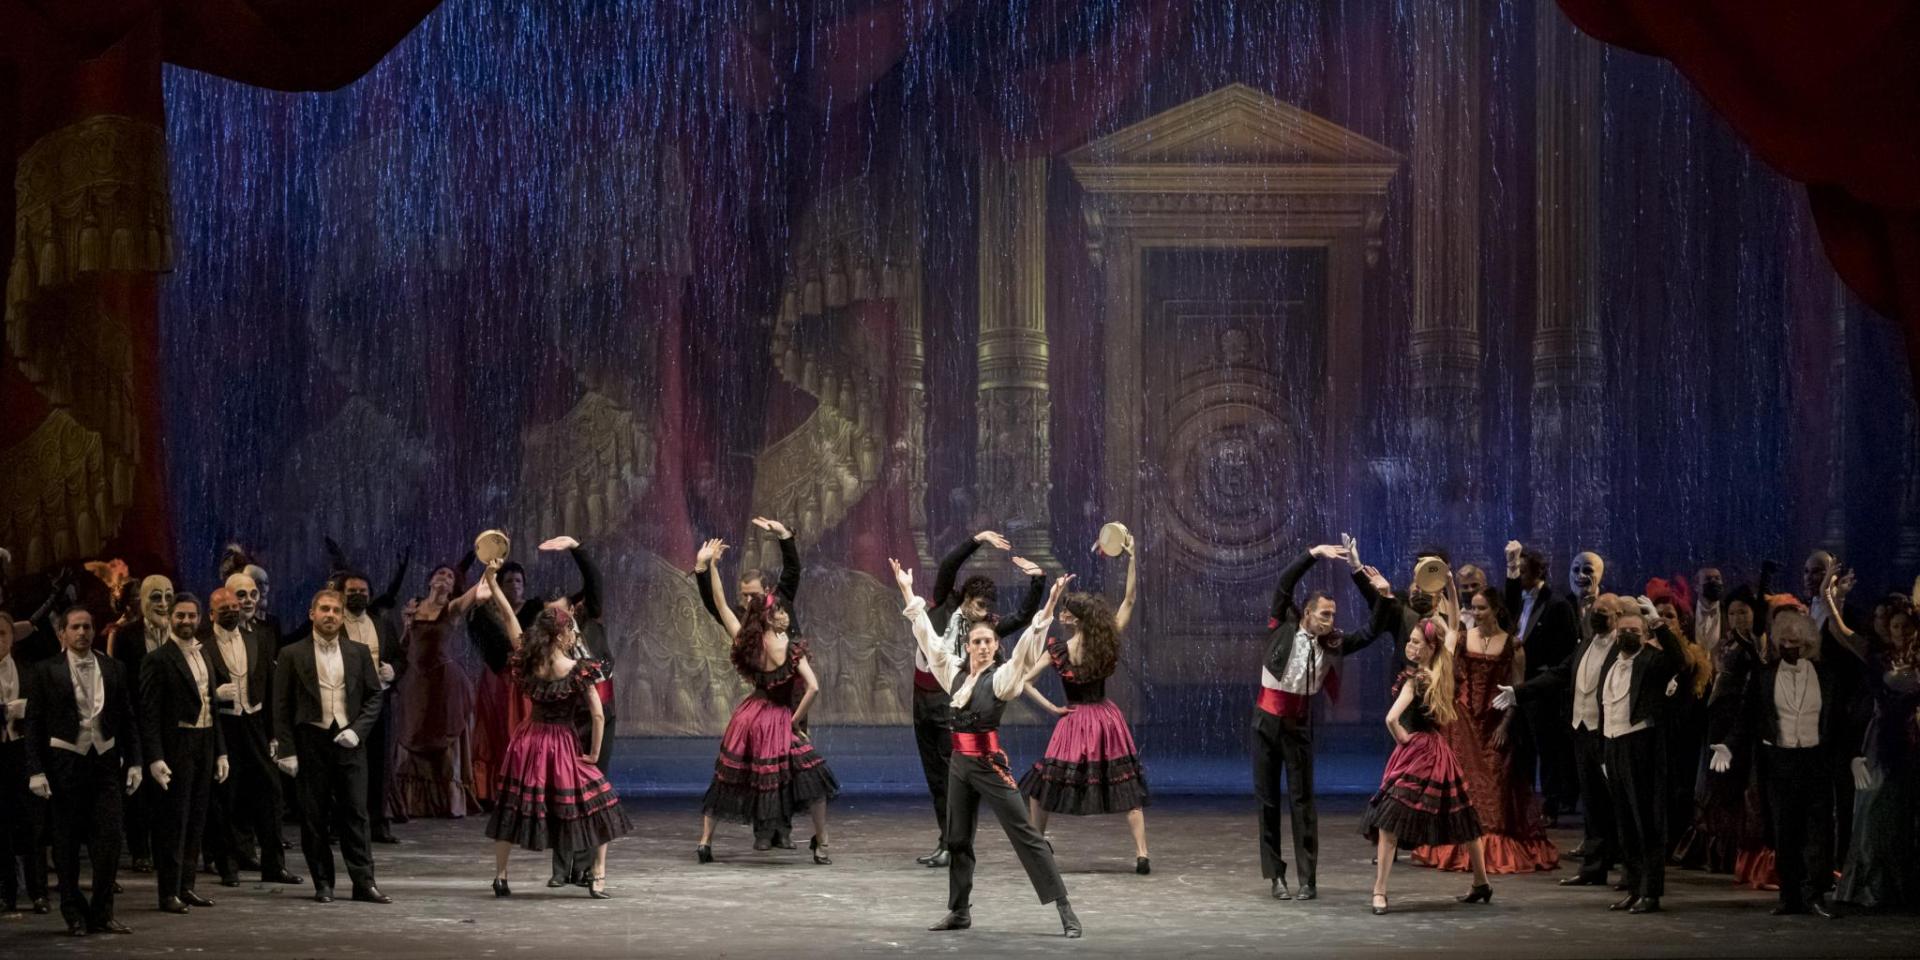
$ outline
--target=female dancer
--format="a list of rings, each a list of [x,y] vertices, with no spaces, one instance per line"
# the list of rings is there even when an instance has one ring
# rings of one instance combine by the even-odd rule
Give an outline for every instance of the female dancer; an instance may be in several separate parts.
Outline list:
[[[1694,814],[1676,855],[1683,865],[1720,873],[1733,873],[1744,882],[1759,873],[1755,887],[1766,887],[1775,860],[1770,847],[1769,810],[1758,768],[1758,757],[1751,749],[1735,753],[1730,771],[1714,773],[1704,760],[1696,777]],[[1719,646],[1713,651],[1714,677],[1707,698],[1708,743],[1727,743],[1741,706],[1742,692],[1750,674],[1762,668],[1765,660],[1755,628],[1758,600],[1750,587],[1741,587],[1725,600],[1725,627]]]
[[[396,683],[394,713],[395,753],[389,797],[397,815],[408,817],[463,817],[476,807],[469,737],[474,715],[474,683],[458,659],[453,630],[478,599],[478,585],[458,593],[459,572],[445,564],[429,572],[427,596],[410,602],[405,610],[402,644],[409,666]]]
[[[1124,548],[1129,559],[1125,597],[1117,611],[1110,611],[1103,597],[1083,592],[1068,593],[1060,602],[1059,622],[1071,632],[1064,641],[1049,635],[1045,641],[1046,658],[1035,664],[1023,681],[1029,683],[1050,666],[1060,674],[1069,707],[1046,706],[1059,717],[1044,756],[1020,779],[1020,791],[1027,797],[1032,825],[1044,835],[1050,812],[1076,816],[1125,813],[1136,848],[1136,874],[1151,873],[1143,810],[1150,800],[1137,750],[1124,715],[1105,695],[1104,684],[1116,667],[1121,633],[1129,621],[1136,597],[1137,559],[1131,538]]]
[[[1869,657],[1868,686],[1875,708],[1867,734],[1865,756],[1854,762],[1856,785],[1854,828],[1836,895],[1838,900],[1872,910],[1908,909],[1920,904],[1920,881],[1915,864],[1920,861],[1920,725],[1920,617],[1909,603],[1894,603]]]
[[[744,617],[737,616],[731,606],[716,604],[715,611],[732,639],[732,666],[756,689],[736,706],[723,735],[713,779],[704,799],[701,837],[695,852],[699,863],[712,863],[711,840],[717,818],[766,829],[791,820],[794,811],[810,811],[815,828],[810,847],[815,864],[830,865],[826,804],[838,794],[839,783],[814,748],[805,727],[806,714],[818,695],[819,684],[809,661],[806,642],[788,637],[790,614],[773,593],[748,597]],[[728,546],[718,539],[706,541],[700,552],[714,596],[723,596],[717,562]]]
[[[1445,635],[1455,629],[1430,618],[1420,622],[1410,635],[1404,656],[1410,665],[1401,675],[1395,701],[1385,721],[1397,745],[1390,756],[1380,786],[1363,815],[1363,833],[1377,844],[1377,862],[1371,909],[1376,916],[1388,913],[1387,882],[1397,846],[1467,844],[1475,883],[1470,893],[1457,899],[1464,903],[1488,903],[1493,892],[1486,874],[1480,820],[1470,800],[1457,758],[1438,731],[1456,719],[1453,665]]]
[[[606,844],[633,829],[614,790],[594,764],[603,745],[603,707],[594,686],[601,678],[598,662],[568,656],[578,643],[578,624],[561,603],[542,608],[525,637],[497,581],[498,559],[489,563],[483,577],[490,602],[496,605],[513,651],[508,674],[515,689],[531,701],[529,721],[515,732],[503,758],[486,835],[495,841],[496,875],[492,885],[496,896],[510,896],[506,870],[514,844],[536,852],[552,848],[594,853],[588,892],[595,899],[610,898],[604,889]],[[580,756],[573,724],[574,714],[584,708],[592,715],[592,752]]]
[[[1483,588],[1468,599],[1471,626],[1465,633],[1465,651],[1447,650],[1457,667],[1457,720],[1442,732],[1464,771],[1467,790],[1486,834],[1479,841],[1489,873],[1504,874],[1557,870],[1559,854],[1542,826],[1531,785],[1513,770],[1509,727],[1514,713],[1493,708],[1492,701],[1500,684],[1519,684],[1525,677],[1524,651],[1512,642],[1504,601],[1499,590]],[[1469,870],[1472,845],[1443,844],[1418,847],[1414,853],[1415,862],[1449,871]]]

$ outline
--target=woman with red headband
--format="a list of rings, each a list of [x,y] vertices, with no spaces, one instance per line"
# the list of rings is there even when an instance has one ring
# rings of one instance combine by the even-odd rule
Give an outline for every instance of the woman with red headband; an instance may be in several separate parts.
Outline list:
[[[1481,821],[1469,797],[1461,765],[1440,731],[1458,719],[1451,638],[1455,628],[1428,618],[1413,630],[1404,653],[1409,666],[1402,673],[1386,723],[1397,744],[1388,760],[1379,789],[1368,804],[1362,821],[1363,833],[1377,844],[1377,863],[1371,910],[1377,916],[1388,912],[1387,884],[1396,846],[1409,849],[1420,846],[1467,845],[1475,884],[1467,895],[1457,898],[1464,903],[1490,903],[1493,892],[1486,871]]]
[[[619,798],[595,764],[605,734],[603,707],[595,688],[602,675],[599,662],[568,655],[577,646],[578,626],[571,614],[560,605],[544,606],[525,635],[497,582],[498,559],[489,563],[483,577],[489,601],[497,605],[512,651],[509,663],[510,682],[532,702],[530,719],[515,732],[502,760],[486,834],[495,841],[496,875],[492,886],[496,896],[510,896],[506,870],[513,845],[536,851],[559,849],[574,853],[594,853],[588,895],[604,900],[606,844],[631,831],[631,823],[619,806]],[[577,710],[589,710],[592,718],[591,752],[582,757],[572,722]]]
[[[737,616],[731,607],[717,604],[715,612],[733,640],[730,657],[735,669],[755,690],[736,706],[723,735],[713,779],[703,801],[702,833],[696,852],[698,863],[712,863],[711,842],[716,819],[752,825],[760,832],[791,821],[794,812],[811,812],[815,832],[809,847],[815,864],[830,864],[826,805],[840,791],[838,782],[811,743],[805,725],[806,714],[818,695],[819,684],[809,660],[806,642],[788,637],[791,615],[776,594],[761,593],[748,597],[744,616]],[[707,570],[713,595],[722,596],[718,560],[728,546],[718,539],[707,541],[701,553],[714,557]]]

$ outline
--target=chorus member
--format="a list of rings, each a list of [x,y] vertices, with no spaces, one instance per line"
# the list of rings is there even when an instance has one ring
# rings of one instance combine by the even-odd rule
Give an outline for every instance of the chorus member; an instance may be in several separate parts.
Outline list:
[[[175,592],[171,579],[155,575],[142,578],[138,588],[139,616],[114,632],[109,643],[109,652],[124,666],[138,714],[143,661],[148,654],[164,646],[170,634],[169,612]],[[137,874],[153,871],[152,824],[158,813],[158,786],[148,778],[125,806],[123,825],[131,870]]]
[[[153,807],[153,843],[159,910],[184,915],[193,907],[211,907],[215,904],[195,891],[211,793],[216,783],[225,783],[230,769],[222,729],[216,724],[217,702],[215,689],[229,682],[221,664],[198,640],[201,619],[198,599],[190,594],[176,594],[169,607],[171,641],[148,654],[142,663],[140,696],[142,747],[149,779],[158,789]]]
[[[1547,582],[1547,556],[1514,540],[1505,545],[1507,571],[1502,602],[1515,618],[1514,643],[1524,654],[1524,680],[1533,680],[1549,666],[1563,662],[1583,637],[1574,605]],[[1566,698],[1538,698],[1517,713],[1511,733],[1513,760],[1519,779],[1532,786],[1536,781],[1544,802],[1544,811],[1551,823],[1578,804],[1579,790],[1571,731],[1570,700]]]
[[[1019,640],[1009,661],[999,659],[999,635],[989,624],[977,623],[968,630],[964,660],[943,645],[926,613],[925,601],[912,593],[912,570],[902,568],[897,561],[890,561],[905,604],[903,614],[911,623],[917,646],[950,698],[950,732],[954,742],[950,762],[946,845],[950,853],[948,914],[929,929],[957,930],[971,927],[971,899],[976,863],[975,844],[979,804],[985,800],[1011,842],[1041,903],[1055,903],[1067,938],[1080,938],[1084,929],[1072,909],[1050,847],[1029,820],[996,733],[1006,705],[1026,688],[1025,677],[1042,662],[1043,640],[1072,576],[1064,576],[1055,582],[1046,605]]]
[[[26,893],[35,914],[50,912],[43,847],[47,803],[29,791],[26,769],[28,702],[26,684],[30,668],[17,659],[16,623],[7,617],[0,617],[0,914],[13,915],[18,909],[22,877]]]
[[[211,852],[224,886],[238,886],[240,869],[258,869],[263,883],[300,884],[304,879],[286,870],[286,851],[282,837],[281,818],[285,802],[271,750],[272,730],[268,710],[272,696],[275,661],[279,652],[268,636],[244,631],[242,604],[233,592],[223,587],[210,594],[211,623],[202,646],[211,650],[227,680],[216,691],[219,709],[217,720],[229,757],[229,778],[213,789],[209,831]]]
[[[381,712],[369,735],[366,750],[368,765],[368,792],[367,805],[372,841],[378,843],[399,843],[392,832],[388,813],[387,770],[391,741],[392,698],[389,693],[406,668],[406,658],[401,649],[399,631],[392,619],[379,613],[367,574],[349,570],[335,575],[332,588],[342,593],[345,607],[343,631],[348,639],[364,647],[372,658],[383,695]]]
[[[1626,896],[1610,907],[1640,915],[1660,911],[1669,849],[1666,740],[1662,725],[1670,720],[1667,708],[1685,661],[1681,645],[1659,619],[1650,600],[1641,597],[1638,612],[1625,612],[1613,621],[1614,646],[1605,665],[1600,689],[1600,708],[1605,774],[1621,847]]]

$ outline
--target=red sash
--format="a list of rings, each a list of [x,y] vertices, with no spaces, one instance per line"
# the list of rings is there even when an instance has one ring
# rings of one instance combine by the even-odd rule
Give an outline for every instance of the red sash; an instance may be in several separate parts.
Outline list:
[[[952,731],[953,752],[965,756],[987,756],[1001,752],[1001,747],[997,737],[997,730],[983,733],[973,733]]]
[[[1257,704],[1260,710],[1277,717],[1299,720],[1303,720],[1308,717],[1310,710],[1309,698],[1281,690],[1262,687]]]

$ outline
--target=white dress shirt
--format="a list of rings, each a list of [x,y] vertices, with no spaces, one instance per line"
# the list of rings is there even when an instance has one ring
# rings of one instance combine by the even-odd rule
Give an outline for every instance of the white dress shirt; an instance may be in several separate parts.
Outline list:
[[[1291,651],[1283,677],[1275,678],[1264,665],[1261,669],[1261,684],[1263,688],[1279,690],[1300,696],[1310,696],[1318,692],[1332,665],[1332,657],[1319,650],[1312,635],[1302,628],[1294,636]]]
[[[1776,746],[1792,749],[1816,747],[1820,745],[1819,722],[1823,701],[1818,676],[1811,661],[1802,659],[1795,663],[1779,662],[1773,693],[1778,717],[1779,737]]]
[[[145,647],[145,652],[150,654],[154,652],[171,638],[171,631],[169,625],[165,622],[156,623],[152,621],[146,621],[144,625],[143,636]]]
[[[345,731],[350,725],[345,703],[344,662],[338,639],[328,642],[315,633],[313,640],[316,679],[321,706],[321,716],[311,723],[322,730],[334,725]]]
[[[955,708],[964,708],[972,695],[979,675],[969,673],[960,681],[960,674],[968,669],[968,661],[945,646],[931,624],[924,599],[915,596],[902,612],[911,624],[921,656],[928,662],[930,672],[951,696],[950,704]],[[1010,658],[995,671],[992,679],[994,696],[1004,701],[1013,699],[1023,689],[1025,676],[1039,661],[1044,652],[1044,639],[1053,618],[1039,618],[1031,623],[1018,641]]]
[[[212,726],[212,715],[210,666],[203,658],[202,645],[196,640],[191,639],[183,641],[176,638],[175,642],[180,648],[195,681],[196,691],[200,700],[200,708],[196,719],[191,723],[182,722],[180,726],[197,729],[204,729]]]
[[[1633,662],[1641,652],[1637,651],[1634,655],[1618,657],[1607,673],[1603,693],[1605,707],[1603,733],[1606,738],[1612,739],[1649,729],[1648,722],[1631,722],[1631,703]]]
[[[1703,600],[1697,607],[1695,623],[1695,642],[1709,653],[1716,651],[1720,643],[1723,631],[1723,612],[1719,602]]]
[[[67,651],[66,655],[74,689],[79,722],[78,740],[72,743],[50,737],[51,746],[78,754],[101,753],[114,748],[115,740],[99,736],[98,718],[103,708],[105,695],[102,665],[95,654],[90,652],[83,656]]]
[[[0,714],[3,714],[7,704],[21,697],[22,689],[17,665],[11,655],[0,659]],[[12,742],[22,736],[16,728],[16,721],[11,717],[0,715],[0,743]]]
[[[349,614],[344,617],[344,632],[348,638],[368,649],[377,674],[381,665],[379,636],[375,622],[371,617],[364,615],[356,616]],[[387,685],[383,680],[381,686],[384,690]]]
[[[257,713],[263,705],[250,703],[248,699],[250,666],[246,635],[238,630],[226,630],[215,624],[212,631],[215,643],[235,690],[235,697],[231,705],[222,709],[222,713],[236,716]]]
[[[1603,667],[1613,644],[1613,634],[1608,633],[1594,638],[1588,646],[1587,651],[1578,664],[1575,682],[1572,725],[1575,730],[1601,731],[1600,687]]]

